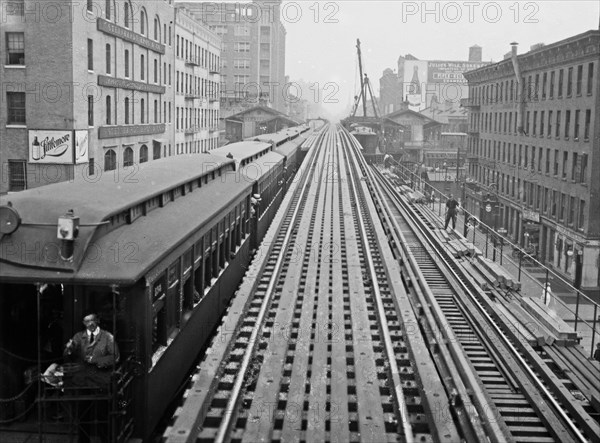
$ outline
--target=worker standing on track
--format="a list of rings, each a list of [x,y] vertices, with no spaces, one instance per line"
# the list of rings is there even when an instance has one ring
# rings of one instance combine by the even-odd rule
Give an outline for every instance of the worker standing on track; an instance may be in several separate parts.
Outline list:
[[[446,203],[446,213],[444,230],[446,230],[448,226],[450,219],[452,219],[452,228],[455,229],[458,208],[459,204],[457,200],[456,200],[451,193]]]

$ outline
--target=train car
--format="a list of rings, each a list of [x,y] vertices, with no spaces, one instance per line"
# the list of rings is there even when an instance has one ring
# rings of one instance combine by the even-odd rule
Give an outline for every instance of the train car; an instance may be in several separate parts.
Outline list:
[[[241,180],[253,182],[253,195],[255,196],[253,208],[254,216],[251,221],[256,223],[256,236],[253,236],[251,248],[255,249],[262,240],[277,210],[285,192],[283,176],[284,172],[285,160],[284,156],[274,151],[274,144],[270,142],[264,142],[251,140],[238,142],[211,150],[213,154],[227,157],[234,160]]]
[[[0,197],[0,396],[4,399],[0,406],[0,441],[16,431],[41,434],[49,430],[66,438],[81,424],[80,406],[105,401],[104,415],[94,418],[102,422],[104,416],[109,441],[125,442],[132,436],[146,440],[174,397],[221,316],[245,271],[258,226],[252,226],[252,195],[258,192],[272,201],[277,176],[281,174],[282,157],[268,148],[261,157],[263,165],[267,160],[274,163],[274,168],[253,178],[245,171],[242,180],[235,159],[209,154],[183,155],[149,163],[132,169],[106,172],[93,182],[53,184]],[[112,333],[120,350],[121,360],[108,369],[111,381],[108,387],[83,392],[70,386],[71,374],[65,369],[58,391],[40,376],[51,363],[61,361],[64,344],[82,327],[81,319],[92,311],[101,317],[101,328]],[[57,409],[66,410],[67,422],[51,423],[50,414]]]

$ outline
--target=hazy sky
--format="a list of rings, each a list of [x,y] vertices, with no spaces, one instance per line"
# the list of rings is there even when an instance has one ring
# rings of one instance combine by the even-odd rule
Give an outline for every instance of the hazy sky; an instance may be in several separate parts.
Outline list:
[[[357,91],[358,69],[355,44],[360,37],[363,56],[363,69],[371,79],[378,92],[379,78],[385,68],[396,69],[398,56],[410,53],[421,60],[468,60],[468,48],[476,43],[483,48],[483,61],[500,61],[510,49],[510,42],[519,42],[519,54],[528,51],[531,45],[541,42],[547,44],[593,29],[599,29],[600,2],[596,1],[474,1],[439,2],[385,1],[353,1],[344,0],[335,2],[295,1],[283,1],[282,16],[287,33],[286,56],[286,74],[293,80],[301,79],[319,83],[321,87],[326,86],[325,95],[318,98],[330,112],[337,113],[346,108]],[[315,92],[303,90],[303,97],[315,101]],[[339,103],[323,103],[326,98]]]

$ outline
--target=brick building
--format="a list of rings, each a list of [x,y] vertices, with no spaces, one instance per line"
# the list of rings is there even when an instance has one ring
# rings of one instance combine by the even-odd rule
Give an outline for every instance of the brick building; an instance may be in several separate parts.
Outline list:
[[[528,52],[517,56],[517,44],[503,61],[464,74],[468,81],[470,109],[468,147],[470,164],[469,175],[477,184],[468,196],[467,208],[476,211],[483,195],[488,193],[499,199],[498,228],[505,228],[515,241],[536,251],[539,259],[584,290],[597,290],[599,285],[600,217],[600,123],[600,84],[598,78],[600,43],[600,31],[592,30],[546,46],[538,44]]]
[[[285,45],[286,31],[280,19],[281,13],[281,1],[255,1],[246,3],[190,2],[176,2],[184,6],[200,20],[207,24],[214,32],[222,38],[221,65],[221,110],[225,117],[257,105],[269,106],[281,112],[285,112],[285,96],[287,92],[285,85]]]
[[[219,90],[219,76],[221,39],[206,26],[193,17],[183,6],[176,5],[175,12],[176,35],[175,62],[175,138],[174,145],[176,154],[205,152],[219,146],[219,119],[220,115]]]

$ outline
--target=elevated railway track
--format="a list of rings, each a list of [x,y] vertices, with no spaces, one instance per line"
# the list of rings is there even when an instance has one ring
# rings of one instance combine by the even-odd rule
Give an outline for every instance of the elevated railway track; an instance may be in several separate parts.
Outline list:
[[[462,440],[504,442],[599,441],[598,415],[588,399],[578,397],[548,365],[548,355],[534,349],[522,336],[501,322],[494,309],[494,298],[475,283],[478,276],[469,273],[442,247],[426,211],[398,195],[383,175],[365,163],[356,141],[342,128],[327,127],[319,133],[230,307],[211,346],[199,367],[164,437],[167,442],[225,441],[430,441],[453,442]]]

